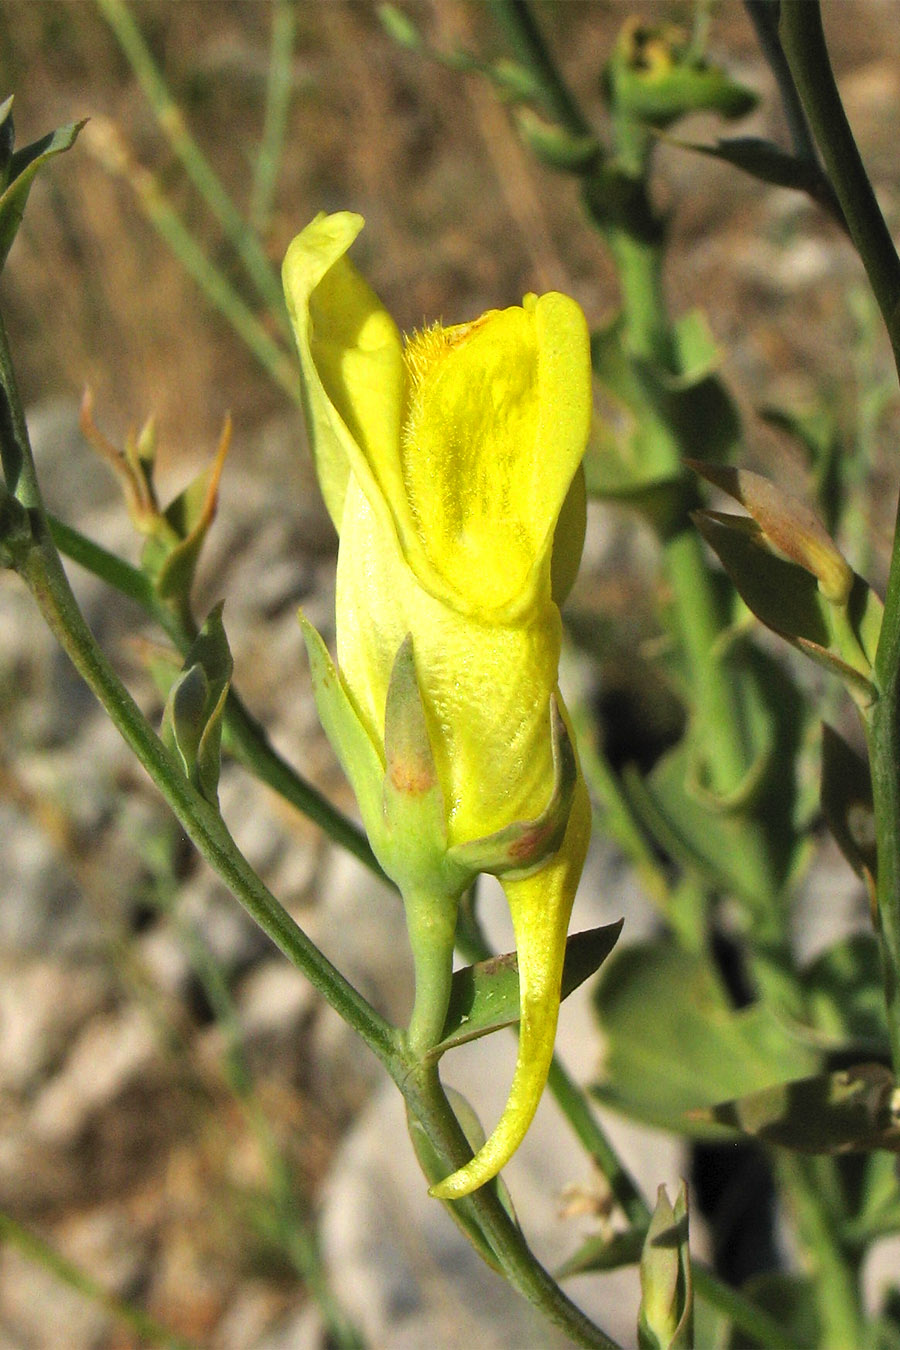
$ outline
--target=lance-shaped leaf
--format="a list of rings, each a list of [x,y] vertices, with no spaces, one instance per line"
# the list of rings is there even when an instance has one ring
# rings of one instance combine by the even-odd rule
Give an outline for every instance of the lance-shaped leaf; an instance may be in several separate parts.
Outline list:
[[[164,711],[162,731],[163,739],[178,756],[186,775],[211,803],[216,804],[220,762],[222,720],[233,669],[233,662],[221,618],[223,605],[219,604],[211,612],[188,653],[184,670],[171,687]]]
[[[853,586],[855,574],[815,513],[806,502],[782,490],[764,476],[728,465],[709,465],[691,461],[689,465],[710,482],[742,505],[759,528],[766,542],[775,550],[813,575],[826,599],[835,604],[846,604]]]
[[[454,972],[450,1001],[442,1038],[432,1053],[435,1058],[454,1047],[516,1023],[520,1016],[520,999],[517,954],[512,951]],[[562,1001],[597,971],[612,950],[622,930],[623,920],[573,935],[567,939],[561,990]]]
[[[723,161],[770,185],[802,191],[832,214],[843,225],[843,214],[830,182],[816,162],[798,157],[784,150],[773,142],[757,137],[720,138],[714,146],[669,138],[672,144],[684,149]]]
[[[563,1279],[580,1274],[613,1270],[636,1264],[640,1260],[647,1234],[646,1228],[632,1228],[607,1236],[593,1236],[587,1239],[556,1272],[557,1279]]]
[[[693,1345],[693,1293],[689,1245],[687,1192],[683,1182],[673,1206],[663,1185],[659,1186],[657,1202],[647,1233],[641,1258],[640,1272],[642,1296],[638,1320],[638,1343],[641,1350],[690,1350]]]
[[[450,860],[473,875],[482,872],[513,878],[526,877],[541,867],[548,858],[559,849],[565,834],[578,775],[578,766],[574,748],[555,694],[550,701],[551,732],[554,774],[552,793],[545,809],[538,817],[528,821],[517,821],[490,836],[455,846],[448,852]]]
[[[865,878],[873,885],[876,876],[877,854],[871,775],[867,761],[854,750],[827,722],[823,727],[821,797],[822,810],[830,829],[844,856],[858,876]]]
[[[798,1152],[831,1154],[880,1148],[900,1152],[900,1100],[892,1072],[882,1064],[866,1063],[847,1069],[783,1083],[719,1104],[696,1115]]]
[[[816,577],[810,571],[771,552],[759,525],[750,518],[708,511],[693,514],[698,529],[718,557],[748,608],[763,623],[841,679],[861,704],[869,705],[877,695],[869,675],[882,609],[880,600],[861,577],[854,577],[846,605],[835,605],[826,598]]]
[[[9,155],[6,161],[0,194],[0,271],[4,265],[21,222],[30,188],[38,171],[50,158],[71,148],[85,123],[81,122],[66,125]],[[0,105],[0,133],[7,148],[11,144],[12,124],[12,98]]]

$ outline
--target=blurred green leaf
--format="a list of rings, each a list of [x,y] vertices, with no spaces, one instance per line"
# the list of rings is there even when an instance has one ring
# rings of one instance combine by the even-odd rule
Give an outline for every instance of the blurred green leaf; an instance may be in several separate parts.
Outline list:
[[[860,1057],[889,1055],[889,1044],[878,941],[874,933],[862,932],[844,938],[820,954],[801,974],[804,1000],[811,1024],[837,1048],[858,1049]]]
[[[556,123],[549,121],[527,106],[520,106],[514,110],[514,120],[519,134],[538,159],[549,167],[562,171],[581,173],[594,164],[603,151],[599,141],[594,135],[577,135]]]
[[[816,1346],[821,1344],[816,1291],[812,1281],[806,1277],[772,1272],[757,1276],[744,1284],[741,1292],[753,1303],[768,1313],[784,1330],[786,1338],[797,1347]],[[765,1343],[757,1340],[735,1327],[728,1342],[728,1350],[767,1350]]]
[[[516,952],[511,952],[454,972],[450,1001],[442,1038],[432,1053],[436,1056],[456,1046],[516,1023],[520,1018],[519,984]],[[567,941],[561,996],[563,1000],[596,972],[612,950],[621,932],[623,920],[570,936]]]
[[[679,949],[668,940],[658,939],[625,948],[613,955],[600,974],[594,1002],[606,1046],[602,1080],[591,1090],[603,1103],[648,1124],[702,1138],[723,1138],[723,1127],[713,1120],[693,1118],[690,1112],[819,1069],[821,1056],[805,1039],[792,1033],[770,1008],[760,1003],[735,1011],[709,958]]]
[[[645,779],[635,769],[626,769],[623,779],[630,802],[652,836],[686,869],[698,871],[708,881],[742,897],[751,908],[766,905],[784,888],[806,846],[798,785],[797,761],[810,712],[785,667],[745,639],[735,641],[721,659],[727,662],[727,675],[739,686],[751,764],[743,780],[725,797],[711,791],[689,736],[664,755]],[[762,825],[768,840],[765,854],[747,846],[747,838]]]
[[[736,406],[716,373],[721,357],[702,313],[693,310],[678,321],[673,330],[673,369],[669,370],[627,351],[625,326],[621,318],[591,336],[592,365],[603,392],[593,440],[584,461],[589,495],[614,498],[642,510],[662,533],[683,522],[688,509],[700,501],[689,475],[672,477],[672,463],[698,456],[713,461],[726,458],[740,440],[740,422]]]
[[[849,1151],[866,1151],[878,1148],[900,1151],[900,1120],[893,1108],[895,1085],[892,1072],[882,1064],[870,1063],[784,1082],[703,1109],[701,1116],[771,1143],[802,1153],[839,1153]]]
[[[593,1236],[587,1239],[556,1272],[557,1279],[563,1279],[580,1274],[613,1270],[636,1264],[640,1259],[646,1236],[646,1229],[634,1228],[606,1236]]]
[[[877,854],[871,777],[868,762],[853,749],[827,722],[823,727],[821,797],[821,807],[833,836],[846,859],[858,876],[872,880],[876,877]]]

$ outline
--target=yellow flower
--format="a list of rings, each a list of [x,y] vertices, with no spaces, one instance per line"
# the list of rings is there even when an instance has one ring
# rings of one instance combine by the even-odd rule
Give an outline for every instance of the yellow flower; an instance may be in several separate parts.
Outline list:
[[[284,263],[285,287],[301,361],[307,419],[321,489],[340,538],[337,577],[337,671],[314,631],[304,624],[322,720],[353,786],[374,851],[403,892],[417,966],[417,1002],[409,1037],[424,1048],[440,1039],[448,990],[458,896],[480,870],[499,874],[509,902],[517,941],[521,1008],[519,1055],[509,1100],[498,1126],[471,1163],[433,1189],[443,1199],[468,1194],[498,1172],[524,1137],[546,1081],[556,1027],[567,925],[589,835],[589,807],[556,686],[562,629],[557,602],[574,576],[583,538],[584,496],[580,466],[590,421],[590,362],[585,320],[575,301],[554,292],[453,328],[432,327],[404,341],[388,313],[345,256],[364,223],[357,215],[320,216],[293,241]]]

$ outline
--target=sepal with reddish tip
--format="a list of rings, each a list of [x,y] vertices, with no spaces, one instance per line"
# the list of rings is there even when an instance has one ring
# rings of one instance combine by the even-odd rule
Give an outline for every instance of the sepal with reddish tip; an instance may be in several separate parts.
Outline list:
[[[550,712],[554,773],[553,789],[545,810],[533,820],[515,822],[490,836],[450,848],[450,859],[475,873],[483,872],[512,879],[525,877],[542,867],[549,857],[559,849],[564,839],[578,775],[578,763],[568,729],[560,711],[558,700],[555,694],[550,701]]]

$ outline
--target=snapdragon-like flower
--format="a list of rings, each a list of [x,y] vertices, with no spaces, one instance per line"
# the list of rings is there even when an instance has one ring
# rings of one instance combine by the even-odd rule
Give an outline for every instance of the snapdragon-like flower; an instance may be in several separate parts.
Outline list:
[[[590,363],[586,322],[576,302],[555,292],[459,326],[429,328],[404,340],[390,316],[345,256],[364,223],[354,214],[320,216],[293,241],[284,263],[285,288],[301,361],[306,414],[321,489],[340,538],[336,595],[337,669],[314,630],[303,621],[321,719],[353,787],[374,852],[403,894],[416,967],[416,1003],[409,1031],[411,1045],[424,1052],[439,1041],[447,1008],[457,906],[461,894],[481,870],[499,875],[510,907],[517,944],[521,1011],[518,1061],[507,1105],[494,1132],[470,1163],[432,1189],[441,1198],[458,1198],[497,1174],[524,1137],[545,1084],[555,1036],[567,926],[588,840],[590,811],[557,685],[562,628],[557,602],[573,579],[583,542],[584,498],[580,466],[590,422]]]

